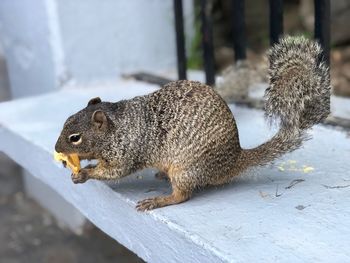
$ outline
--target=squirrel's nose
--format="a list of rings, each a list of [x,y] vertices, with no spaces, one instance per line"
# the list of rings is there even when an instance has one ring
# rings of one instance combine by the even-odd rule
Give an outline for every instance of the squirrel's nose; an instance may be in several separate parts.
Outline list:
[[[59,140],[58,140],[55,145],[55,151],[59,153],[62,152],[62,148],[60,146]]]

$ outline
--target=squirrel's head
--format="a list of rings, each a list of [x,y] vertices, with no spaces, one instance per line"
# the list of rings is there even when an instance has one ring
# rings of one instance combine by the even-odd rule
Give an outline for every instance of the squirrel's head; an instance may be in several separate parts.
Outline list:
[[[113,124],[107,114],[108,106],[109,102],[101,102],[101,99],[97,97],[90,100],[86,108],[69,117],[66,121],[59,137],[56,143],[55,148],[56,152],[67,154],[78,154],[81,159],[93,159],[97,158],[95,150],[97,146],[103,147],[103,142],[107,140],[108,134]]]

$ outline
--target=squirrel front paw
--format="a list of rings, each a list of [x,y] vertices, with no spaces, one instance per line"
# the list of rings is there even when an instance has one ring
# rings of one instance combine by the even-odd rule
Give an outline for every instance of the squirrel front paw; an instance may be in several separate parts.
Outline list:
[[[74,184],[82,183],[86,182],[89,178],[88,173],[89,173],[88,169],[81,169],[78,174],[73,174],[72,173],[71,178]]]

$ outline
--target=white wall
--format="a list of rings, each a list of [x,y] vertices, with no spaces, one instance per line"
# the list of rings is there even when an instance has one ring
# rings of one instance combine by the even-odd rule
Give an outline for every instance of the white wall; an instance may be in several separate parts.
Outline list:
[[[0,3],[0,35],[3,46],[7,64],[12,92],[13,97],[18,97],[27,94],[35,94],[44,92],[48,90],[52,90],[55,86],[54,79],[54,71],[52,57],[52,51],[48,40],[49,32],[47,21],[47,15],[43,1],[31,0],[2,0]]]
[[[54,90],[63,86],[71,80],[81,83],[102,80],[116,79],[120,74],[140,70],[148,71],[159,70],[168,70],[176,67],[176,47],[173,8],[173,0],[103,0],[1,0],[0,5],[0,39],[3,43],[8,64],[13,96],[18,97],[36,94]],[[187,42],[191,41],[193,34],[193,1],[184,1],[185,9]]]

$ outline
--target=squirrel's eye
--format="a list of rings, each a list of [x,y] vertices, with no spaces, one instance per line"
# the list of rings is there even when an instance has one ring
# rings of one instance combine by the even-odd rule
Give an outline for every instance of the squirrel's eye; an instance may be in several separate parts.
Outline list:
[[[77,145],[81,143],[82,141],[81,135],[79,134],[71,134],[69,137],[69,142],[70,142],[75,145]]]

